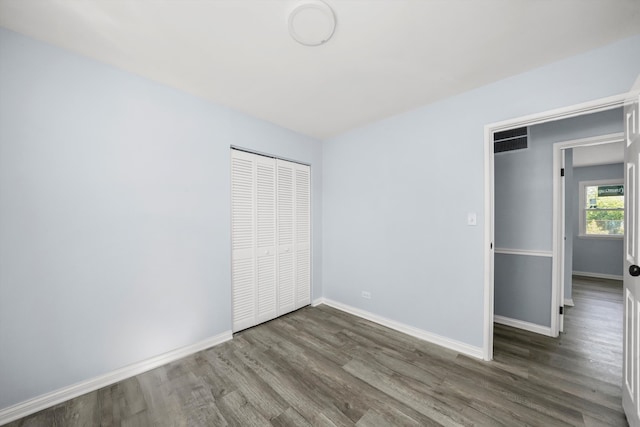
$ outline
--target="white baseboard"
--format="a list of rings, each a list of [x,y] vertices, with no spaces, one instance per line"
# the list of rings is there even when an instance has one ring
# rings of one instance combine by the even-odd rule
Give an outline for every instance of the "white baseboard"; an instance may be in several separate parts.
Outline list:
[[[227,331],[220,334],[190,345],[135,363],[100,376],[96,377],[50,392],[0,410],[0,426],[42,410],[79,396],[99,389],[134,376],[198,352],[232,339],[232,331]]]
[[[315,307],[319,305],[324,304],[326,300],[323,296],[312,301],[311,304],[312,307]]]
[[[517,328],[544,335],[548,336],[552,336],[550,327],[536,324],[520,320],[510,318],[498,315],[494,315],[494,322],[500,324]]]
[[[420,339],[458,352],[479,359],[483,359],[483,348],[474,346],[429,332],[389,319],[385,318],[369,312],[341,303],[329,299],[323,298],[315,305],[323,304],[379,324],[395,330]]]
[[[563,306],[569,306],[573,307],[574,306],[574,302],[572,298],[564,298]]]
[[[587,277],[598,278],[614,280],[623,280],[623,276],[621,275],[614,275],[608,274],[596,273],[577,271],[573,271],[572,274],[574,275]]]

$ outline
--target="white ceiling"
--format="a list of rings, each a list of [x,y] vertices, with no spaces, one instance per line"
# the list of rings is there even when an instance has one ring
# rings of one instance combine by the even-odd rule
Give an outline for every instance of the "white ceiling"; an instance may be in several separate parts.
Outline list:
[[[291,0],[0,0],[0,25],[20,33],[48,42],[316,138],[324,139],[364,124],[425,104],[576,54],[640,33],[640,0],[325,0],[335,11],[337,24],[333,39],[320,47],[305,47],[292,40],[287,31],[288,14],[300,2]]]

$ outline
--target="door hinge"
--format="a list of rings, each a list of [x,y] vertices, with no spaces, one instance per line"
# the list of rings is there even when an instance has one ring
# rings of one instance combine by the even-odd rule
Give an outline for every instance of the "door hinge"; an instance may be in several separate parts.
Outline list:
[[[563,306],[560,306],[559,309],[559,314],[562,315],[563,315]]]
[[[561,168],[561,177],[564,177],[565,175],[565,169],[563,168]]]

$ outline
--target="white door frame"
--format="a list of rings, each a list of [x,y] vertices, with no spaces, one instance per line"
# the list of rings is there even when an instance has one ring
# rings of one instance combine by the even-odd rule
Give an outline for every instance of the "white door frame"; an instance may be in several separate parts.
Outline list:
[[[561,168],[565,168],[563,151],[571,148],[601,145],[624,141],[624,132],[615,133],[554,143],[553,150],[553,246],[554,267],[552,267],[552,322],[554,317],[559,318],[553,308],[560,305],[564,306],[564,292],[566,284],[564,283],[565,239],[565,222],[564,207],[566,184],[561,176]],[[558,331],[562,333],[562,322],[560,321],[558,325]],[[557,332],[554,336],[558,336]],[[555,283],[555,290],[553,283]],[[555,293],[555,300],[553,297]]]
[[[574,105],[485,125],[484,132],[485,157],[484,162],[485,173],[484,180],[484,192],[485,196],[484,207],[484,233],[485,237],[484,268],[484,317],[483,340],[483,358],[488,361],[493,359],[494,284],[494,247],[495,243],[494,232],[494,164],[493,133],[501,131],[521,127],[535,125],[623,107],[626,93]],[[553,241],[553,258],[552,301],[553,307],[558,307],[559,284],[557,276],[559,270],[558,265],[558,227],[554,220]],[[558,336],[559,324],[559,317],[558,308],[552,309],[551,332],[553,336]],[[554,186],[554,218],[556,218],[556,202],[557,198],[555,184]],[[554,170],[560,170],[554,166]]]

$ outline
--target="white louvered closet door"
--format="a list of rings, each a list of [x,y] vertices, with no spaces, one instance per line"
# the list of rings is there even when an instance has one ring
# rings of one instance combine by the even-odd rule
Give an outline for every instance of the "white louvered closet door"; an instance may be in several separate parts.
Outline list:
[[[296,284],[295,299],[295,307],[299,308],[304,306],[310,304],[310,285],[311,263],[310,258],[311,254],[310,239],[311,235],[310,214],[310,167],[294,163],[295,173],[294,185],[295,197],[295,280]]]
[[[232,150],[231,169],[232,247],[232,289],[233,327],[234,331],[240,330],[256,324],[255,314],[256,294],[255,248],[256,236],[256,208],[255,157],[247,153]]]
[[[295,221],[294,188],[295,164],[287,161],[277,160],[277,167],[278,231],[278,314],[281,315],[287,313],[296,309],[296,303],[295,292],[296,288],[295,273],[295,262],[294,243]]]
[[[232,277],[233,331],[239,331],[287,313],[310,303],[310,170],[309,166],[248,153],[232,149],[231,181],[232,185]]]
[[[275,181],[276,163],[274,159],[256,155],[256,183],[257,201],[256,205],[257,223],[257,275],[256,279],[257,293],[257,302],[256,323],[261,323],[277,316],[276,295],[276,193]]]

